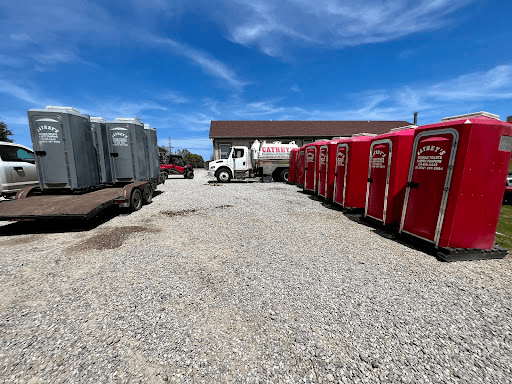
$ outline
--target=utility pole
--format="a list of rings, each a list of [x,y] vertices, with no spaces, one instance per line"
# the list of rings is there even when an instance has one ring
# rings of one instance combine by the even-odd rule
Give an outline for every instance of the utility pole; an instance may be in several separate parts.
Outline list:
[[[169,154],[172,154],[172,152],[171,139],[170,135],[168,141],[169,139]]]

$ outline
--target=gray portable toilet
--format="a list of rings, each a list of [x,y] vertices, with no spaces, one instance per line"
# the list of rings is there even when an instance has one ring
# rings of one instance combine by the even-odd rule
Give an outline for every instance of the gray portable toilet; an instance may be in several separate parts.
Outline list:
[[[143,123],[139,120],[134,118],[116,118],[115,121],[106,121],[106,128],[110,154],[112,161],[113,179],[114,183],[124,183],[138,181],[148,181],[149,175],[146,158],[147,149],[145,144],[146,140]]]
[[[90,117],[91,129],[93,135],[93,139],[96,150],[99,167],[100,178],[100,182],[104,184],[113,184],[112,171],[112,160],[109,149],[106,127],[106,120],[101,117]]]
[[[151,128],[149,124],[144,124],[144,129],[145,131],[148,150],[148,155],[149,175],[150,179],[156,179],[160,176],[160,172],[159,153],[157,137],[157,133],[155,128]]]
[[[100,186],[99,173],[92,133],[90,127],[90,120],[88,115],[83,115],[76,109],[69,107],[46,106],[46,109],[29,109],[28,114],[31,136],[35,153],[36,165],[40,187],[44,190],[53,189],[60,189],[81,190]]]

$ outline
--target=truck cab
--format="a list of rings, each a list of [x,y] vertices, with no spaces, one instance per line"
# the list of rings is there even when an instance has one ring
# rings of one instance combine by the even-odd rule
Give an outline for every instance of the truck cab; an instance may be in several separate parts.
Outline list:
[[[227,159],[218,160],[210,163],[208,174],[210,176],[216,177],[219,182],[229,182],[232,178],[243,179],[252,176],[251,172],[252,166],[249,148],[242,146],[233,146]]]

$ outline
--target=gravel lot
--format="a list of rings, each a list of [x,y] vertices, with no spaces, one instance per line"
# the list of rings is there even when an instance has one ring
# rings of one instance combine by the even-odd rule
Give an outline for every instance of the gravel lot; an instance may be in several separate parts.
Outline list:
[[[395,240],[389,234],[362,224],[357,215],[345,215],[300,192],[297,187],[280,183],[239,183],[208,185],[205,171],[198,170],[195,179],[169,178],[152,204],[135,213],[104,218],[89,229],[56,224],[11,223],[0,228],[0,383],[80,383],[249,382],[296,383],[301,382],[512,383],[512,259],[447,264]]]

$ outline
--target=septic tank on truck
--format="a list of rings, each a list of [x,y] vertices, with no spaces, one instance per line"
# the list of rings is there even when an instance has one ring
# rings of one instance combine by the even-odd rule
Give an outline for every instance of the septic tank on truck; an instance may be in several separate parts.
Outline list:
[[[219,182],[228,182],[232,179],[242,179],[256,177],[271,177],[276,181],[287,181],[289,173],[289,161],[291,149],[298,148],[294,141],[287,144],[277,141],[270,143],[255,140],[250,149],[244,146],[233,146],[227,159],[218,160],[210,163],[208,175],[216,177]]]

